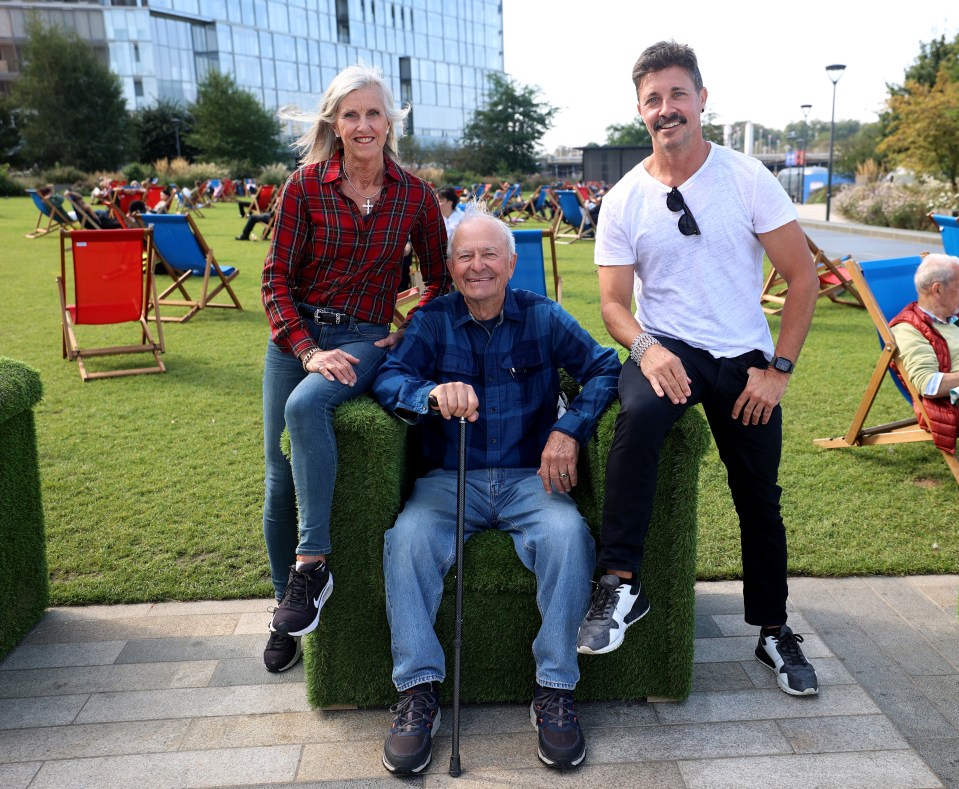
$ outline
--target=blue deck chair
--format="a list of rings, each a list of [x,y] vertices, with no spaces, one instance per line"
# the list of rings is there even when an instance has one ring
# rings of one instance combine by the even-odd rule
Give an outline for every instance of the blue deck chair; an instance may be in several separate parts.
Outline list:
[[[42,195],[36,189],[27,189],[26,191],[31,197],[35,205],[40,212],[34,230],[24,235],[27,239],[37,238],[48,234],[53,230],[60,228],[69,230],[77,227],[76,221],[68,214],[66,210]],[[46,226],[40,226],[46,219]]]
[[[501,217],[513,201],[519,198],[521,189],[521,185],[518,183],[511,185],[505,189],[498,199],[494,199],[489,206],[492,214],[497,217]]]
[[[187,313],[179,317],[163,315],[162,320],[180,323],[186,322],[202,309],[213,308],[243,309],[230,284],[240,271],[232,266],[220,266],[190,215],[146,213],[138,216],[137,220],[143,227],[152,227],[156,253],[163,267],[173,280],[173,284],[159,294],[159,303],[164,306],[188,307]],[[192,277],[203,278],[200,298],[192,298],[187,291],[185,283]],[[212,299],[225,289],[233,303],[211,303]],[[169,298],[174,291],[179,291],[183,299]]]
[[[852,447],[924,441],[932,441],[932,434],[919,427],[915,414],[910,418],[872,427],[865,427],[866,420],[887,373],[911,408],[916,402],[928,424],[919,395],[912,383],[904,376],[900,378],[893,366],[903,370],[896,340],[888,324],[908,304],[917,299],[913,279],[921,259],[920,255],[910,257],[860,262],[851,259],[847,265],[853,281],[878,333],[881,352],[866,389],[846,434],[837,438],[815,439],[814,444],[825,448]],[[959,484],[959,459],[953,454],[941,452],[955,479]]]
[[[935,222],[940,231],[945,253],[949,255],[959,257],[959,219],[953,216],[930,214],[930,218]]]
[[[559,203],[559,210],[554,217],[553,228],[556,238],[571,238],[572,241],[558,243],[573,243],[577,240],[585,238],[595,238],[595,226],[579,192],[572,190],[556,190],[555,195]],[[560,226],[563,222],[572,229],[560,231]]]
[[[511,287],[528,290],[548,297],[546,281],[543,239],[548,238],[551,255],[555,302],[561,303],[562,293],[562,279],[558,273],[555,240],[551,230],[525,229],[512,231],[516,242],[517,261],[513,276],[510,281]]]

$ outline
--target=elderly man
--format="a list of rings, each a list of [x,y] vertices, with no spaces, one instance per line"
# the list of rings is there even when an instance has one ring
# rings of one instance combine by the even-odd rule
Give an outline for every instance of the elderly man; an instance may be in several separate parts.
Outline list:
[[[627,628],[647,613],[651,604],[641,586],[641,568],[656,490],[659,451],[672,425],[691,407],[701,402],[726,471],[741,530],[745,621],[760,628],[755,657],[776,673],[779,688],[792,695],[816,695],[818,679],[787,622],[787,542],[780,507],[779,466],[782,447],[781,403],[810,325],[817,294],[815,270],[794,209],[783,189],[759,161],[705,140],[701,122],[708,97],[693,49],[673,41],[662,41],[644,50],[632,71],[639,111],[652,139],[653,154],[628,173],[605,195],[595,250],[603,319],[612,337],[631,351],[618,384],[621,406],[608,459],[599,565],[604,571],[579,634],[579,652],[604,655],[620,646]],[[764,253],[790,286],[775,344],[760,304]]]
[[[391,710],[395,716],[384,746],[383,766],[397,774],[418,774],[431,760],[431,741],[440,721],[438,684],[446,678],[444,653],[433,629],[446,575],[455,559],[457,456],[457,417],[467,418],[466,537],[488,528],[508,532],[524,565],[535,573],[542,625],[533,643],[537,679],[530,715],[538,733],[538,757],[548,766],[567,769],[583,762],[586,745],[573,707],[573,691],[579,678],[576,649],[577,626],[587,607],[595,544],[569,493],[577,483],[578,450],[589,438],[601,413],[614,397],[620,365],[614,350],[600,347],[558,304],[538,295],[507,286],[517,260],[511,231],[480,204],[470,204],[449,242],[448,267],[458,290],[418,310],[403,340],[385,361],[372,388],[380,403],[408,422],[424,424],[423,449],[428,473],[416,482],[412,495],[385,540],[384,563],[387,601],[398,702]],[[582,383],[582,393],[558,416],[559,367]]]
[[[956,401],[959,390],[959,325],[956,320],[959,309],[959,257],[942,254],[929,254],[920,264],[913,279],[919,299],[909,304],[890,323],[900,351],[905,374],[920,394],[931,423],[928,427],[938,448],[954,455],[959,434],[959,406]]]

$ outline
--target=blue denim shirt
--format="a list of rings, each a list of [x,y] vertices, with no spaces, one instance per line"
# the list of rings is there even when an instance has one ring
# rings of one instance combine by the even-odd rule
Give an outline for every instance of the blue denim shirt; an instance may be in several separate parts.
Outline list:
[[[489,331],[472,318],[460,293],[452,293],[424,305],[414,316],[400,343],[390,352],[371,389],[381,404],[411,424],[424,422],[424,457],[428,468],[457,469],[458,420],[446,420],[428,408],[428,393],[438,384],[457,381],[471,385],[479,398],[479,419],[468,426],[467,468],[539,468],[542,450],[551,431],[558,430],[576,439],[582,447],[593,433],[600,414],[615,397],[621,365],[614,349],[601,347],[560,305],[535,293],[507,288],[502,320]],[[563,368],[584,387],[563,415],[558,417],[559,369]]]

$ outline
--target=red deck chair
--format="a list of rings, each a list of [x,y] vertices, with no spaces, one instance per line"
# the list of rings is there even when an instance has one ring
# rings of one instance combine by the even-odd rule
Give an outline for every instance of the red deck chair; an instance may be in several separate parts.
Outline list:
[[[164,350],[162,324],[158,317],[156,323],[157,340],[153,339],[147,321],[147,310],[157,308],[157,295],[153,278],[153,254],[152,231],[148,229],[122,229],[118,230],[87,230],[61,231],[61,272],[57,282],[61,308],[63,357],[71,361],[77,360],[82,381],[100,378],[166,372],[160,355]],[[139,323],[141,336],[138,344],[102,346],[81,346],[75,333],[78,325],[99,325]],[[148,367],[111,369],[95,372],[86,370],[86,361],[89,357],[139,353],[151,353],[155,364]],[[68,302],[68,286],[72,290],[73,302]],[[72,261],[68,277],[68,251]]]

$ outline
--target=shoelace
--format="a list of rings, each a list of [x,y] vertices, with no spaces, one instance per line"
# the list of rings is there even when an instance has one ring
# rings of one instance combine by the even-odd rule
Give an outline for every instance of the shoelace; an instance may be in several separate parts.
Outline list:
[[[776,639],[779,652],[784,658],[788,658],[788,662],[804,665],[808,663],[801,651],[799,645],[804,640],[802,636],[791,632],[780,639]]]
[[[305,574],[293,571],[291,580],[288,584],[281,604],[296,609],[304,609],[306,606],[307,594],[307,579]]]
[[[577,718],[573,706],[573,698],[566,692],[559,689],[544,689],[544,693],[536,696],[534,703],[539,724],[561,729],[569,728],[576,722]]]
[[[616,591],[608,588],[602,584],[598,584],[592,595],[590,603],[590,607],[586,617],[587,620],[599,620],[608,618],[612,609],[616,602]]]
[[[395,716],[394,725],[397,732],[416,732],[424,723],[427,728],[431,728],[433,720],[430,709],[435,703],[432,691],[422,691],[406,695],[389,709]]]
[[[277,632],[272,631],[266,648],[268,649],[275,649],[282,648],[287,646],[287,641],[293,640],[293,637],[283,635]]]

